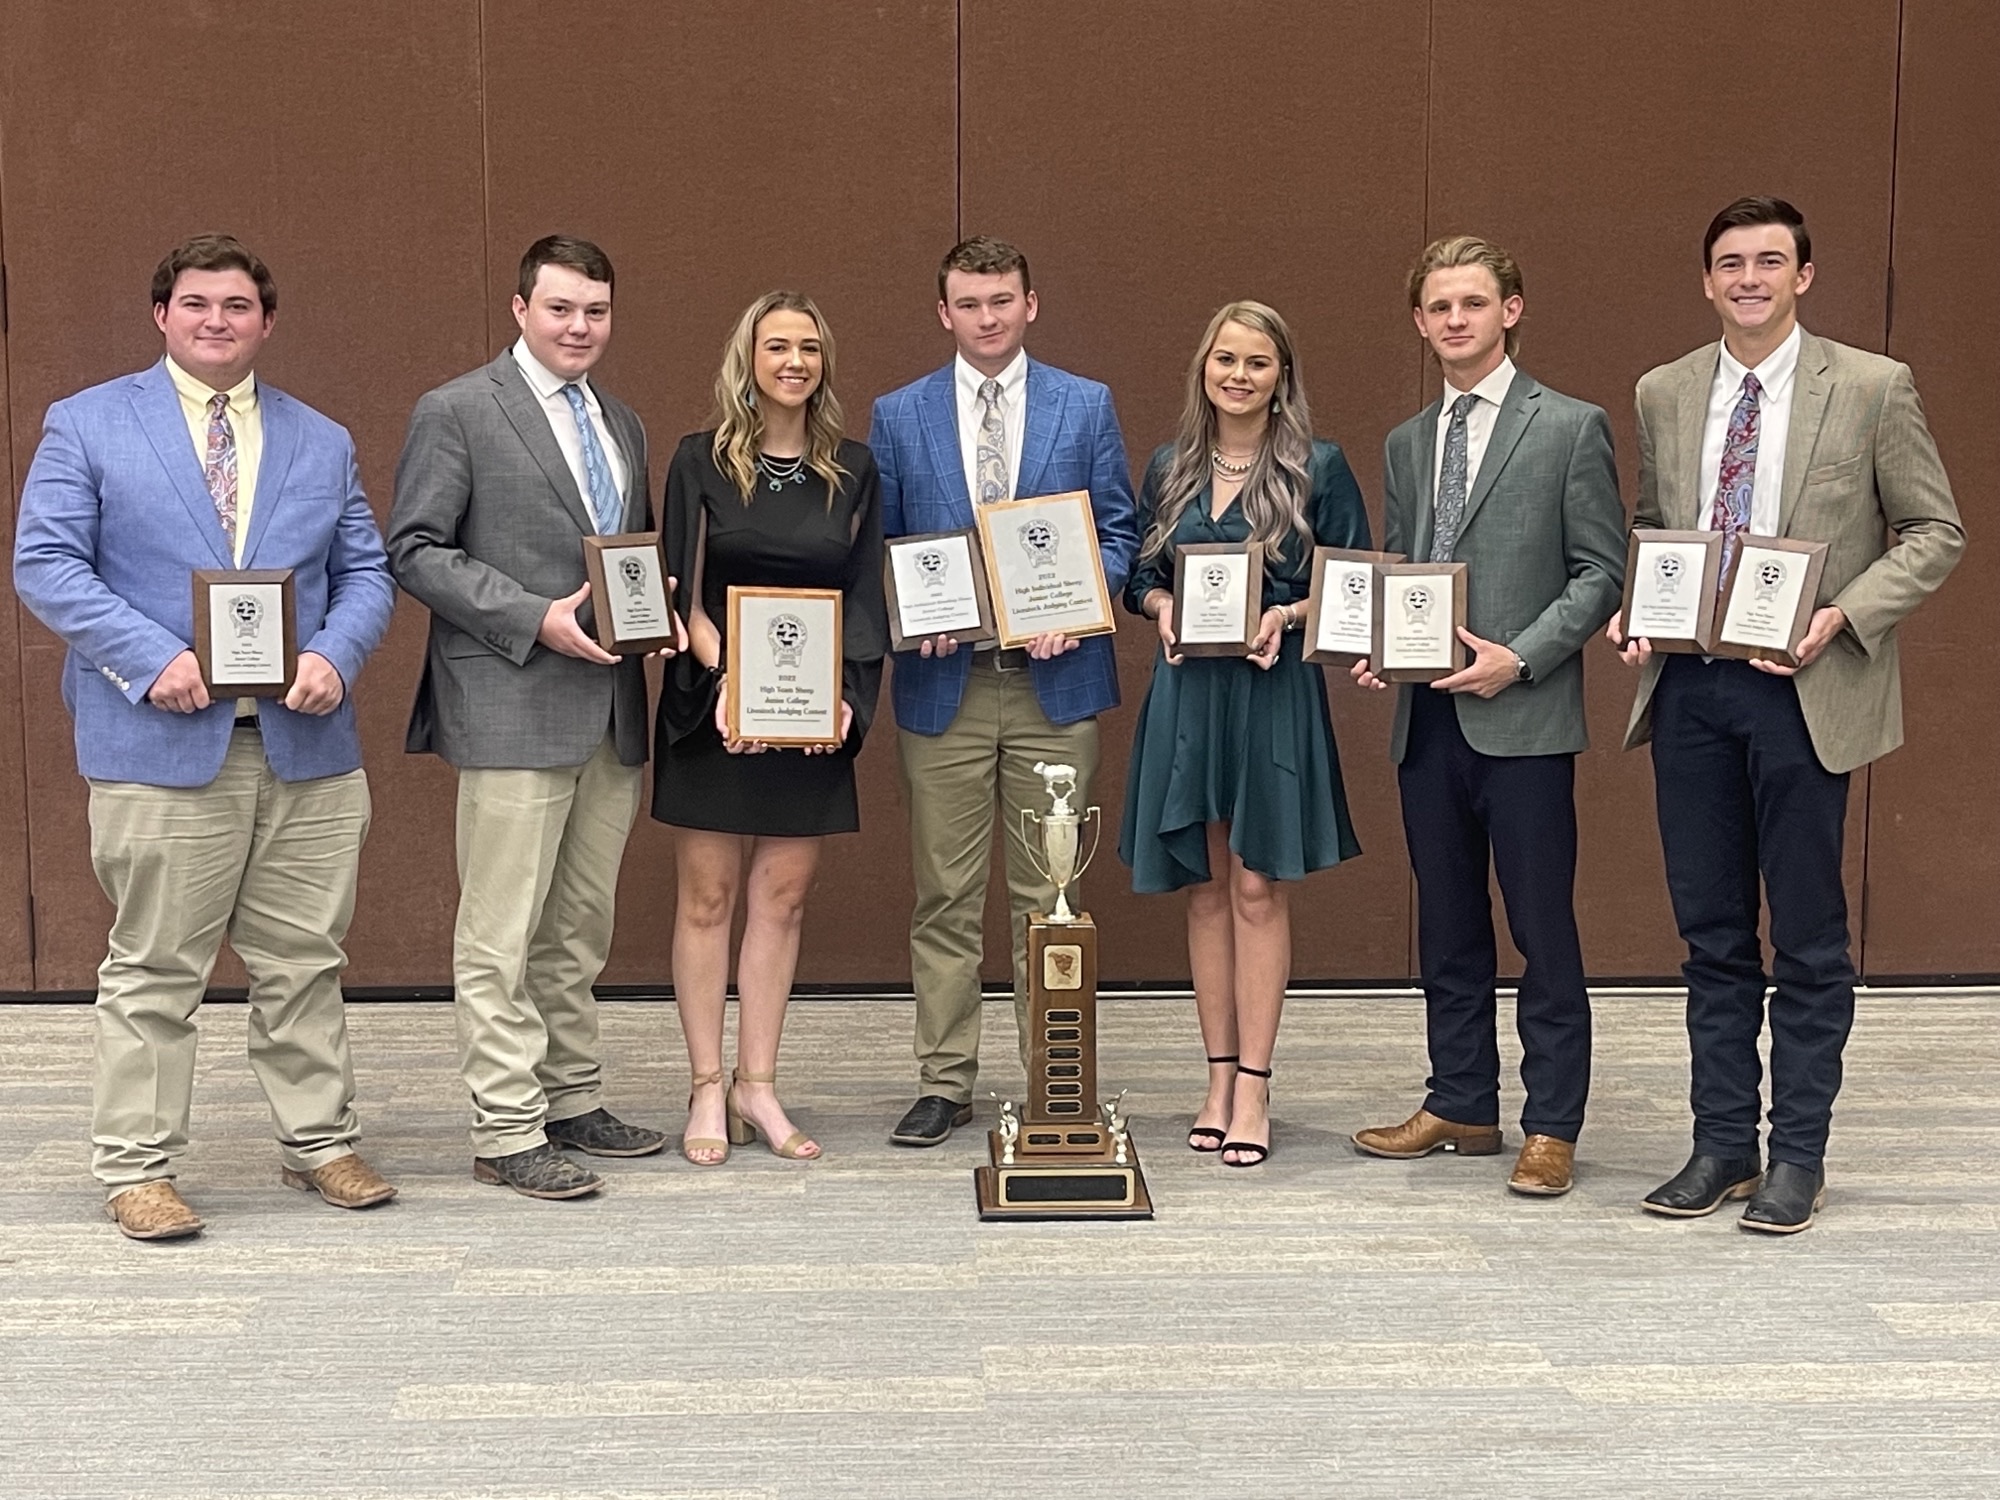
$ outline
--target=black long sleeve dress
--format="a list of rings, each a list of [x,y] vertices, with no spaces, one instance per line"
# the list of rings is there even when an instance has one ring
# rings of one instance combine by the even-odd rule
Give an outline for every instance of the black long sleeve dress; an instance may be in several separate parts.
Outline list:
[[[836,456],[846,475],[828,504],[828,486],[809,466],[800,468],[801,480],[772,489],[760,475],[750,503],[714,463],[712,431],[684,437],[668,469],[663,510],[668,563],[677,580],[676,607],[688,613],[698,577],[702,608],[727,643],[729,586],[839,588],[843,595],[843,696],[853,709],[852,727],[840,751],[817,756],[790,749],[731,755],[714,726],[715,680],[689,653],[669,661],[657,713],[652,817],[670,825],[738,834],[797,837],[856,831],[859,825],[854,763],[874,713],[889,636],[882,579],[883,548],[879,476],[872,452],[859,442],[843,441]]]

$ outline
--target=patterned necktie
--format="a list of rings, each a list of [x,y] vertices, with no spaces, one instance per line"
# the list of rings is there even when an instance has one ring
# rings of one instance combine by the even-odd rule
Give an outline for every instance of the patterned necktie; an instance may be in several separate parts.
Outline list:
[[[229,397],[226,393],[217,393],[210,400],[204,464],[205,479],[233,558],[237,531],[238,479],[238,456],[235,435],[227,413]]]
[[[1746,372],[1738,401],[1729,419],[1718,472],[1718,481],[1711,517],[1711,529],[1724,535],[1722,566],[1718,576],[1718,588],[1731,563],[1739,535],[1749,529],[1759,443],[1759,399],[1762,389],[1755,375]]]
[[[982,504],[1010,499],[1011,485],[1006,456],[1005,432],[1000,407],[1001,388],[998,380],[989,378],[979,387],[978,396],[983,405],[976,445],[977,501]]]
[[[578,431],[586,475],[588,492],[587,499],[597,531],[601,534],[615,533],[622,519],[622,504],[605,454],[590,420],[582,392],[576,383],[567,383],[562,387]]]
[[[1467,423],[1469,412],[1480,398],[1469,392],[1460,395],[1452,405],[1436,498],[1434,528],[1430,561],[1450,562],[1458,538],[1467,500],[1469,459]]]

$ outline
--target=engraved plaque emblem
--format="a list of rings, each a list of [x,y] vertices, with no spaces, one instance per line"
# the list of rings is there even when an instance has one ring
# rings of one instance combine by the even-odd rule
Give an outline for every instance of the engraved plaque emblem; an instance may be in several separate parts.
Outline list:
[[[1056,564],[1059,533],[1053,522],[1038,517],[1025,523],[1019,529],[1019,539],[1032,564],[1038,568],[1050,568]]]
[[[1052,945],[1044,950],[1044,988],[1051,990],[1074,990],[1082,988],[1082,949],[1076,945]]]
[[[768,628],[768,638],[772,649],[774,664],[781,667],[799,665],[808,634],[804,621],[795,615],[787,613],[773,616]]]
[[[622,558],[618,566],[627,598],[639,598],[644,596],[646,585],[646,571],[644,565],[635,557]]]
[[[243,639],[256,638],[264,615],[264,607],[258,599],[246,594],[239,594],[229,601],[229,612],[234,624],[237,637]]]

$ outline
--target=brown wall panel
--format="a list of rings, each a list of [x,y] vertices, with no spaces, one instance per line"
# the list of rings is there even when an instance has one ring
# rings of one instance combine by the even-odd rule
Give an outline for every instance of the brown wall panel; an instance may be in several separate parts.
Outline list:
[[[1071,5],[1035,0],[968,0],[963,9],[962,197],[964,229],[1016,239],[1032,259],[1042,310],[1029,345],[1036,356],[1111,385],[1135,471],[1174,428],[1193,347],[1217,305],[1252,296],[1279,307],[1298,335],[1317,431],[1347,448],[1380,532],[1380,439],[1417,401],[1418,352],[1394,288],[1423,228],[1425,17],[1421,7],[1387,1],[1230,9],[1188,0]],[[1344,774],[1365,857],[1308,880],[1293,899],[1296,974],[1303,978],[1379,977],[1410,972],[1409,883],[1387,745],[1389,703],[1329,677]],[[1178,898],[1132,896],[1128,875],[1107,850],[1085,887],[1104,933],[1106,970],[1119,980],[1186,976],[1184,905]],[[1103,720],[1104,768],[1095,795],[1116,830],[1132,728],[1151,673],[1157,642],[1148,623],[1122,614],[1119,651],[1125,706]],[[1218,59],[1253,57],[1255,68],[1217,67]],[[987,953],[1005,952],[992,931]]]
[[[1813,331],[1876,350],[1884,345],[1897,48],[1897,0],[1786,0],[1758,12],[1759,65],[1785,80],[1781,150],[1760,149],[1745,132],[1739,70],[1720,64],[1719,41],[1742,23],[1742,7],[1716,0],[1672,6],[1593,7],[1584,26],[1571,6],[1509,6],[1503,23],[1479,0],[1433,0],[1428,233],[1479,232],[1509,247],[1523,266],[1527,305],[1521,364],[1550,386],[1605,407],[1613,421],[1628,507],[1637,485],[1632,390],[1641,373],[1717,336],[1716,318],[1700,291],[1700,237],[1712,213],[1742,192],[1773,192],[1800,204],[1813,228],[1818,275],[1802,314]],[[1649,755],[1619,751],[1632,696],[1632,679],[1606,644],[1585,648],[1592,748],[1577,764],[1581,843],[1577,902],[1588,969],[1599,976],[1658,976],[1676,973],[1684,951],[1673,930],[1655,824]],[[1851,901],[1859,926],[1865,777],[1858,778],[1847,860]],[[1426,373],[1425,399],[1436,394],[1435,368]]]
[[[25,783],[25,760],[19,617],[9,567],[0,573],[0,990],[25,990],[33,987],[33,938],[30,899],[28,806]],[[0,530],[11,558],[15,494],[10,436],[11,410],[6,401],[8,362],[6,332],[0,328],[0,483],[9,503],[0,508]],[[5,263],[6,219],[4,202],[0,202],[0,265]],[[0,7],[0,28],[6,25],[7,11]]]
[[[1992,748],[2000,739],[2000,705],[1990,664],[2000,563],[1993,541],[2000,512],[1991,477],[2000,470],[2000,404],[1992,384],[1990,352],[2000,340],[2000,313],[1989,296],[1966,295],[1987,248],[2000,238],[2000,196],[1994,189],[1994,163],[2000,160],[2000,93],[1993,86],[1992,64],[2000,55],[2000,9],[1985,0],[1927,0],[1905,7],[1894,233],[1895,290],[1889,353],[1911,365],[1971,540],[1964,560],[1944,589],[1900,629],[1907,744],[1874,768],[1870,812],[1867,965],[1875,974],[2000,973],[2000,804]]]
[[[516,333],[506,309],[522,248],[557,229],[598,239],[618,268],[616,332],[601,378],[646,420],[655,496],[680,435],[706,426],[723,343],[742,307],[771,287],[796,286],[818,301],[838,340],[838,384],[851,436],[865,439],[871,398],[938,362],[934,264],[955,237],[955,4],[769,7],[741,0],[706,5],[605,7],[594,29],[590,86],[561,101],[562,129],[552,128],[552,88],[571,86],[550,73],[546,7],[524,0],[498,0],[485,8],[490,249],[487,294],[489,340],[496,350]],[[802,982],[908,981],[907,924],[912,898],[907,830],[897,788],[894,735],[886,692],[861,764],[863,830],[828,842],[802,945]],[[671,835],[641,812],[621,882],[619,936],[606,983],[663,983],[668,977],[673,904]]]
[[[1634,379],[1715,333],[1698,285],[1698,234],[1713,208],[1742,190],[1784,193],[1812,218],[1820,275],[1804,309],[1812,329],[1913,363],[1975,542],[1961,575],[1903,631],[1909,746],[1856,781],[1847,866],[1871,974],[2000,971],[2000,810],[1988,757],[2000,709],[1965,673],[1992,634],[1991,569],[1979,540],[1995,502],[1972,481],[2000,464],[2000,409],[1971,364],[1994,316],[1962,296],[1964,250],[2000,229],[1986,177],[2000,146],[2000,113],[1982,63],[2000,50],[2000,19],[1986,0],[1781,0],[1756,29],[1787,84],[1782,129],[1745,134],[1737,73],[1716,58],[1741,9],[1713,0],[1672,7],[1509,7],[1503,26],[1476,0],[1354,0],[1226,13],[1191,0],[899,0],[867,7],[662,6],[631,0],[595,7],[586,81],[550,64],[543,7],[516,0],[273,9],[178,0],[68,8],[0,1],[0,227],[13,327],[0,344],[0,464],[18,489],[49,400],[157,357],[144,286],[161,250],[194,229],[231,228],[273,263],[284,305],[264,373],[353,429],[379,514],[415,396],[503,347],[515,260],[528,239],[558,227],[602,240],[620,266],[619,329],[603,378],[647,419],[656,487],[678,435],[705,423],[719,347],[738,308],[772,284],[811,291],[838,333],[849,431],[864,434],[871,397],[950,358],[932,314],[936,257],[963,229],[1017,238],[1033,257],[1044,305],[1033,352],[1114,387],[1135,469],[1172,428],[1190,348],[1215,305],[1242,294],[1272,300],[1298,328],[1319,431],[1347,446],[1379,526],[1381,437],[1436,392],[1403,306],[1403,268],[1429,235],[1472,228],[1513,247],[1528,275],[1526,368],[1611,412],[1630,493]],[[0,989],[88,987],[109,914],[88,868],[83,792],[56,689],[60,647],[0,596]],[[426,621],[407,600],[359,690],[376,813],[351,942],[354,984],[443,984],[450,974],[452,775],[400,749]],[[1583,836],[1578,898],[1590,969],[1602,976],[1670,974],[1679,958],[1664,894],[1647,756],[1618,752],[1631,683],[1605,648],[1591,648],[1592,749],[1577,768]],[[1294,904],[1300,978],[1396,978],[1413,972],[1410,887],[1386,745],[1388,703],[1329,683],[1364,859],[1309,880]],[[830,842],[805,934],[802,982],[907,982],[908,838],[886,703],[862,764],[863,833]],[[1185,976],[1182,903],[1135,898],[1109,847],[1086,882],[1116,981]],[[610,983],[666,981],[673,903],[670,834],[642,817],[632,841]],[[1106,719],[1102,803],[1115,836],[1131,728],[1152,668],[1151,634],[1127,620],[1119,642],[1126,705]],[[228,55],[229,108],[196,118],[171,80],[198,76]],[[1005,915],[989,905],[988,977],[1005,974]],[[1255,55],[1254,83],[1215,60]]]
[[[261,373],[353,430],[370,495],[384,514],[406,411],[437,370],[474,362],[484,346],[476,7],[472,0],[414,7],[387,0],[333,7],[249,8],[179,3],[120,6],[132,25],[107,25],[101,7],[15,6],[9,17],[0,96],[12,332],[9,389],[17,473],[24,470],[49,401],[157,358],[160,344],[148,314],[147,282],[163,250],[185,234],[218,227],[239,234],[271,264],[280,292],[280,318]],[[440,951],[421,922],[441,900],[409,838],[439,786],[400,764],[401,728],[414,678],[415,620],[400,610],[394,640],[358,686],[377,807],[352,943],[355,983],[436,981]],[[23,653],[41,988],[89,987],[109,914],[88,867],[84,796],[56,686],[61,648],[30,621]],[[215,79],[223,108],[200,107],[173,80]]]

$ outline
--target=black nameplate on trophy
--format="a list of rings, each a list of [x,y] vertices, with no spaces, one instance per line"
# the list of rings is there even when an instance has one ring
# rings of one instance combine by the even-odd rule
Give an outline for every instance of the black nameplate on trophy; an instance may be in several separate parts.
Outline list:
[[[1131,1196],[1129,1172],[1040,1171],[1004,1174],[1003,1201],[1011,1204],[1084,1203],[1126,1204]]]

